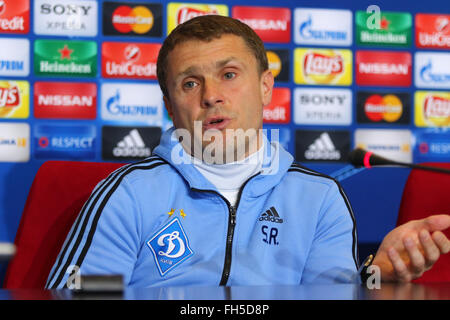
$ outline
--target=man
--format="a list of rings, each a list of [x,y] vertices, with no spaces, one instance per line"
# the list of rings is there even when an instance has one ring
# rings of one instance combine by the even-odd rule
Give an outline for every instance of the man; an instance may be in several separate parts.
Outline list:
[[[333,179],[294,164],[292,156],[276,143],[269,143],[262,131],[262,107],[270,103],[274,79],[269,69],[263,43],[249,27],[234,19],[218,16],[206,16],[193,19],[177,27],[165,40],[158,58],[158,77],[167,110],[175,126],[164,134],[152,157],[117,170],[96,187],[73,226],[49,276],[46,287],[61,288],[67,286],[70,272],[78,269],[80,274],[122,274],[127,286],[232,285],[256,285],[355,282],[359,281],[357,254],[356,227],[351,208],[343,191]],[[450,242],[441,231],[450,226],[450,216],[441,215],[403,225],[386,236],[373,262],[380,268],[383,281],[409,281],[430,268],[440,255],[450,251]]]

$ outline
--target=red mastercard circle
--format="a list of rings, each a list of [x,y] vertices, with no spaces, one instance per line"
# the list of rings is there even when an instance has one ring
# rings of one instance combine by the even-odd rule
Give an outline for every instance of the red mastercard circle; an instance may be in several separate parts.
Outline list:
[[[131,31],[132,30],[132,26],[129,22],[130,17],[134,17],[134,13],[132,9],[129,6],[123,5],[118,7],[114,11],[112,15],[112,23],[115,29],[120,32],[123,33],[127,33]]]
[[[384,104],[383,97],[380,95],[371,95],[366,101],[364,108],[366,115],[370,120],[377,122],[377,121],[381,121],[383,118],[384,108]]]

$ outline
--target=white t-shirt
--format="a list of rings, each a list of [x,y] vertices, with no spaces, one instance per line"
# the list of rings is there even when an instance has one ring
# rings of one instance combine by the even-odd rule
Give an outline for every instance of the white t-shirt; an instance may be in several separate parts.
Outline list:
[[[235,206],[240,188],[247,179],[261,171],[264,157],[264,147],[262,146],[259,150],[242,160],[224,164],[208,164],[204,162],[194,162],[194,166],[198,169],[203,176],[208,179],[229,202],[233,206]]]

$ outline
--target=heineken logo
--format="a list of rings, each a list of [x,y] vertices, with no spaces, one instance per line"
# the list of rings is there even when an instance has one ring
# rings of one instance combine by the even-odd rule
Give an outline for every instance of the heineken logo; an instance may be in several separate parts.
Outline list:
[[[412,16],[408,13],[392,12],[380,12],[380,18],[376,28],[371,27],[371,22],[372,17],[371,13],[367,13],[366,11],[356,11],[356,34],[357,44],[362,45],[368,44],[373,45],[386,45],[400,47],[411,47]]]
[[[39,40],[35,40],[34,57],[34,66],[36,75],[66,76],[95,77],[97,72],[97,47],[95,42],[91,41],[76,41],[54,40]]]

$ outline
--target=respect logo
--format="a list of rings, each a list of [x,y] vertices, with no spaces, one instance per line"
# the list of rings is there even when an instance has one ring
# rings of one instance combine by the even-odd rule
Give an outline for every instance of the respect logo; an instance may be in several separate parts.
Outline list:
[[[350,50],[321,49],[297,48],[294,52],[295,70],[294,81],[299,84],[320,85],[351,85],[352,81],[352,54]]]
[[[28,118],[29,114],[29,83],[26,81],[0,81],[0,118]]]
[[[450,127],[450,92],[428,91],[417,91],[415,94],[415,125],[419,127]]]
[[[228,16],[228,8],[226,5],[214,4],[206,4],[184,3],[169,3],[167,7],[168,15],[167,24],[167,34],[169,34],[176,26],[185,22],[195,17],[200,16],[207,15],[211,14],[218,15]]]

